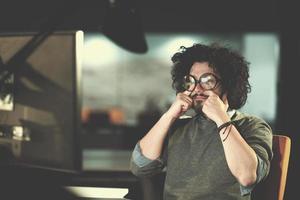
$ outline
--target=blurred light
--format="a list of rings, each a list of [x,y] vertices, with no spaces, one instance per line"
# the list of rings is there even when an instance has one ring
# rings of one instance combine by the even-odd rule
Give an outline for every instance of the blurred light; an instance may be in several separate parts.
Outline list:
[[[122,198],[128,193],[128,189],[126,188],[113,188],[95,187],[86,187],[72,186],[68,186],[64,188],[68,189],[67,190],[79,197],[90,198]]]
[[[96,67],[108,65],[115,61],[118,54],[118,50],[116,49],[115,45],[106,38],[99,36],[91,36],[91,38],[86,40],[84,44],[84,49],[83,64],[87,67]]]
[[[161,55],[164,55],[171,56],[175,53],[178,52],[181,46],[189,47],[196,43],[194,38],[193,37],[183,36],[178,36],[180,37],[176,37],[173,39],[169,40],[166,44],[162,45],[161,50]]]

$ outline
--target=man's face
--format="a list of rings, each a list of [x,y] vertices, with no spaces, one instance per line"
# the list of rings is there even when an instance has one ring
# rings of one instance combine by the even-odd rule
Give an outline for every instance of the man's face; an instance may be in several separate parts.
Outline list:
[[[204,91],[206,91],[205,89],[200,86],[200,84],[196,84],[195,88],[191,95],[191,96],[193,100],[193,109],[198,113],[202,111],[203,104],[208,97],[209,96],[204,95]],[[208,64],[207,62],[195,62],[192,66],[189,74],[193,76],[198,80],[204,75],[208,73],[215,75],[218,79],[219,77],[214,71]],[[216,86],[212,91],[219,96],[221,95],[221,88],[219,84],[216,85]]]

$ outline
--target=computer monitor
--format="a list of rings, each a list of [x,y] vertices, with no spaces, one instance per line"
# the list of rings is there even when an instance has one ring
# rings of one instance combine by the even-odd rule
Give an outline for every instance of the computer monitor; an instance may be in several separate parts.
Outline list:
[[[2,81],[1,92],[7,92],[0,95],[0,151],[9,153],[13,158],[8,160],[18,164],[23,165],[54,170],[73,171],[79,171],[81,168],[81,150],[78,136],[80,131],[80,90],[81,52],[83,44],[83,31],[69,31],[67,32],[53,32],[40,40],[36,40],[39,34],[35,33],[0,33],[0,40],[1,72],[0,77],[3,78],[8,72],[11,73],[6,80]]]

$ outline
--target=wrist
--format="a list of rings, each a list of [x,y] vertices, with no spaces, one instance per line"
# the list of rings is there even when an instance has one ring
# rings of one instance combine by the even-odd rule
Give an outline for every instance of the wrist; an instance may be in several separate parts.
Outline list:
[[[163,114],[161,118],[163,118],[165,120],[172,122],[176,120],[178,118],[172,115],[167,112]]]
[[[233,121],[230,120],[230,121],[224,123],[218,127],[218,132],[223,142],[227,139],[231,131],[232,125],[233,125]],[[221,133],[222,130],[222,135]]]
[[[227,113],[226,113],[223,115],[215,121],[215,122],[217,126],[218,127],[219,127],[223,124],[231,120],[229,116],[228,117]]]

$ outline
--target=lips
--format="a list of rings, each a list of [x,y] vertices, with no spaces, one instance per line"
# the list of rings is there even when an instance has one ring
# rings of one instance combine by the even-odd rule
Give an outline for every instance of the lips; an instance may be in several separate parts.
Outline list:
[[[193,97],[193,99],[197,101],[201,100],[205,100],[209,97],[207,95],[201,94],[195,94]]]

